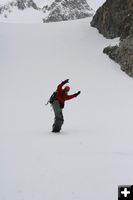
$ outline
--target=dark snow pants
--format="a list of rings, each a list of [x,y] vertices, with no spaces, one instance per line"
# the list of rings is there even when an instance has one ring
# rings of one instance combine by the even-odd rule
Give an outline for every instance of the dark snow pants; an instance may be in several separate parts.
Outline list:
[[[54,111],[55,117],[53,126],[53,130],[51,131],[55,132],[59,132],[60,131],[64,121],[62,110],[62,108],[61,108],[59,103],[56,99],[52,104],[53,109]]]

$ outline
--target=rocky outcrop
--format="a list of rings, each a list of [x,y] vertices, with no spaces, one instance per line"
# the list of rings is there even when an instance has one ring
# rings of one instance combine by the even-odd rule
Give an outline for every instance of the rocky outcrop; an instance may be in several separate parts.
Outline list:
[[[119,46],[115,46],[111,47],[111,46],[105,48],[103,51],[105,53],[112,59],[119,64],[120,64],[122,70],[126,72],[129,76],[133,77],[133,37],[130,36],[125,39],[121,41],[120,42]]]
[[[129,23],[131,22],[130,15],[132,15],[132,4],[133,0],[106,0],[106,1],[103,5],[103,6],[98,9],[91,23],[91,26],[96,27],[99,31],[101,33],[107,38],[111,38],[120,37],[123,32],[125,32],[125,28],[127,32],[127,36],[130,29]]]
[[[133,77],[133,0],[106,0],[106,1],[103,5],[103,6],[98,9],[91,23],[92,26],[97,28],[101,34],[102,34],[107,38],[111,38],[120,37],[120,44],[117,46],[112,47],[110,46],[105,48],[103,52],[109,55],[109,57],[115,61],[120,64],[122,70],[126,72],[129,75]]]
[[[93,11],[88,4],[86,0],[55,0],[52,4],[48,9],[49,13],[47,18],[43,19],[44,22],[55,22],[60,21],[71,20],[83,18],[92,16],[93,15]]]
[[[33,0],[17,0],[16,5],[18,8],[19,9],[23,10],[28,7],[28,8],[32,7],[34,9],[38,9],[37,5],[36,4]]]

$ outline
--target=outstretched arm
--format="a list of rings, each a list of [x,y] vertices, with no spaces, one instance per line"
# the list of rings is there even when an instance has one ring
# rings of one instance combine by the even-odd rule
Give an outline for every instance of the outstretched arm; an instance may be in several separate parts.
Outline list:
[[[62,90],[62,86],[69,82],[69,79],[67,79],[63,81],[58,85],[57,90],[57,92],[61,92]]]
[[[78,91],[77,93],[71,95],[67,95],[65,96],[65,100],[68,100],[73,99],[73,98],[78,96],[81,92],[82,91]]]

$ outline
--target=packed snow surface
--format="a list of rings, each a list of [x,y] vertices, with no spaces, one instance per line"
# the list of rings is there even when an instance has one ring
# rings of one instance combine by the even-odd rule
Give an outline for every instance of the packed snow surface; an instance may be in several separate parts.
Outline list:
[[[1,124],[0,129],[0,200],[92,200],[111,200],[118,199],[117,189],[118,185],[133,184],[133,177],[132,173],[133,165],[133,147],[132,143],[133,137],[132,113],[133,95],[133,79],[129,77],[118,68],[120,67],[102,53],[103,48],[115,41],[104,39],[94,28],[90,27],[88,18],[83,20],[37,25],[32,25],[0,24],[0,50],[1,54],[0,63],[0,120]],[[70,79],[71,94],[81,90],[81,95],[65,104],[64,115],[65,121],[61,133],[57,134],[50,133],[54,117],[50,107],[45,105],[49,97],[59,83],[63,80],[68,78]]]

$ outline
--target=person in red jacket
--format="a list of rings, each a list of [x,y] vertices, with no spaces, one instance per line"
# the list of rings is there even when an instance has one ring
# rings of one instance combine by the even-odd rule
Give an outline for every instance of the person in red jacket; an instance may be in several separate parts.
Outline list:
[[[53,126],[52,132],[60,132],[62,126],[64,121],[63,112],[62,114],[62,109],[63,109],[65,105],[65,101],[72,99],[78,96],[81,92],[79,90],[77,93],[70,95],[68,95],[68,93],[70,89],[70,87],[69,86],[65,86],[63,89],[63,86],[67,83],[69,83],[69,79],[65,79],[67,80],[62,81],[57,87],[55,98],[55,99],[52,104],[53,110],[54,110],[55,118]]]

